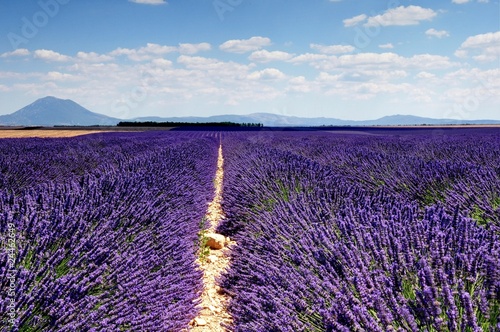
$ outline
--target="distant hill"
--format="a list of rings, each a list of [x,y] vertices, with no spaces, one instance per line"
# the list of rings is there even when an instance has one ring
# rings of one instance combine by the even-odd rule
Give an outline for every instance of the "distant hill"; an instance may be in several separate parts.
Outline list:
[[[261,123],[265,126],[273,126],[277,127],[292,126],[382,126],[409,125],[486,124],[500,124],[500,120],[467,120],[437,119],[405,115],[396,115],[388,116],[375,120],[357,121],[323,117],[309,118],[282,115],[267,113],[254,113],[246,115],[221,115],[205,117],[141,117],[133,119],[119,119],[92,112],[88,110],[71,100],[65,100],[52,97],[46,97],[37,100],[33,103],[11,114],[0,116],[0,125],[21,126],[45,126],[64,125],[68,126],[115,125],[121,121],[134,121],[145,122],[149,121],[160,122],[204,122]]]
[[[359,121],[358,123],[362,125],[453,125],[468,124],[472,125],[483,124],[500,124],[500,120],[466,120],[444,119],[440,119],[421,117],[409,115],[393,115],[391,116],[386,116],[382,118],[376,120],[366,121]]]
[[[139,121],[172,122],[221,122],[250,123],[261,123],[265,126],[274,126],[278,127],[285,126],[383,126],[406,125],[445,125],[450,124],[454,125],[461,124],[500,124],[500,120],[465,120],[443,119],[437,119],[406,115],[398,115],[388,116],[375,120],[356,121],[352,120],[344,120],[333,118],[317,117],[319,118],[308,118],[282,115],[267,113],[254,113],[247,115],[224,115],[205,117],[141,117],[132,120]]]
[[[92,112],[83,107],[71,100],[65,100],[49,96],[37,100],[31,104],[11,114],[0,116],[0,125],[27,126],[52,126],[56,125],[79,126],[104,125],[116,125],[120,120],[100,114]]]

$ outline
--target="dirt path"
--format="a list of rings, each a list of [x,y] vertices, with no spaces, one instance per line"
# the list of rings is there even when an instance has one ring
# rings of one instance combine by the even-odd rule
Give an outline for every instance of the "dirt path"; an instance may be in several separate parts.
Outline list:
[[[229,300],[228,296],[222,293],[216,281],[217,277],[228,268],[230,262],[229,257],[229,251],[236,243],[226,237],[224,249],[214,250],[210,249],[208,255],[205,255],[205,259],[198,259],[197,261],[204,274],[203,280],[204,284],[204,290],[202,296],[202,310],[199,316],[192,321],[191,326],[191,331],[197,332],[204,331],[215,331],[219,332],[228,331],[220,325],[232,323],[231,317],[226,309],[227,304]],[[207,211],[206,218],[210,223],[207,233],[214,233],[219,222],[224,216],[221,206],[223,175],[224,177],[223,164],[222,146],[220,146],[219,151],[215,181],[215,195],[213,200],[209,205]]]

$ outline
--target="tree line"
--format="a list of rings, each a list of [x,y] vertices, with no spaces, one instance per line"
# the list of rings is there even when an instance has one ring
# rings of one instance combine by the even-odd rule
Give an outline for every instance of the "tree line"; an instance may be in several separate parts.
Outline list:
[[[122,121],[117,124],[118,127],[263,127],[263,124],[259,123],[246,123],[222,122],[171,122],[169,121],[165,122],[145,121],[141,122],[129,121]]]

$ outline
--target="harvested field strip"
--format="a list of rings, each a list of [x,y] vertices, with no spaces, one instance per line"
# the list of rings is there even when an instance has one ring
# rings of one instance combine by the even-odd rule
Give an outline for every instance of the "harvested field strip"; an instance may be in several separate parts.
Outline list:
[[[0,130],[0,138],[56,138],[73,137],[78,136],[95,133],[103,133],[106,131],[84,130],[14,130],[10,129],[8,130]]]

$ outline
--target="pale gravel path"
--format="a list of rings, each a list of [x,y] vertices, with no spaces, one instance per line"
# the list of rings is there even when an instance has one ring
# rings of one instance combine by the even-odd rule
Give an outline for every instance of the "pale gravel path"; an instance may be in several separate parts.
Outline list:
[[[198,265],[204,274],[203,278],[204,288],[201,298],[201,313],[191,323],[191,327],[190,331],[199,332],[203,331],[212,332],[223,332],[228,331],[220,325],[223,324],[229,324],[233,321],[227,310],[227,306],[229,299],[227,295],[221,292],[216,280],[228,267],[230,262],[229,255],[230,249],[237,244],[233,241],[229,241],[228,245],[220,250],[211,250],[207,260],[203,261],[197,260]],[[223,163],[222,146],[219,146],[219,150],[217,166],[217,170],[214,182],[215,186],[215,195],[213,200],[209,205],[207,210],[206,217],[210,224],[207,232],[214,232],[220,221],[224,216],[221,205],[223,176],[224,176]],[[202,326],[197,325],[201,322]]]

